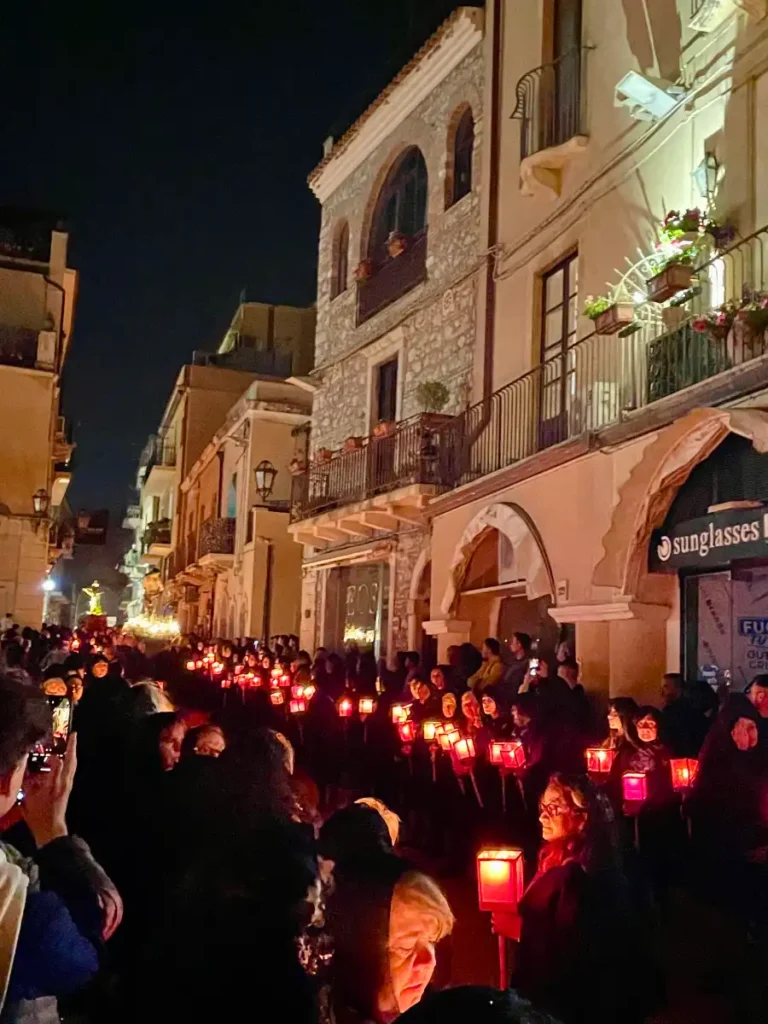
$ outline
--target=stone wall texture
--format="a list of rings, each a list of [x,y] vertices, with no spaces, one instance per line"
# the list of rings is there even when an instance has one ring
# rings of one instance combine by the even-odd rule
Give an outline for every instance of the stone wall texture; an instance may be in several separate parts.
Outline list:
[[[451,392],[446,413],[456,413],[466,405],[469,394],[476,326],[476,274],[481,262],[482,240],[480,222],[479,165],[482,142],[483,46],[478,45],[359,167],[355,169],[324,204],[320,232],[315,360],[319,389],[314,398],[312,447],[338,448],[348,436],[369,433],[368,381],[376,363],[400,350],[401,419],[421,411],[414,392],[421,381],[441,380]],[[352,273],[365,253],[369,224],[380,186],[398,155],[412,144],[420,147],[428,170],[428,233],[427,280],[359,326],[356,320],[357,289]],[[457,114],[469,104],[476,124],[471,193],[446,209],[446,176],[450,174],[450,139]],[[343,219],[349,226],[349,282],[346,290],[331,300],[333,240]]]

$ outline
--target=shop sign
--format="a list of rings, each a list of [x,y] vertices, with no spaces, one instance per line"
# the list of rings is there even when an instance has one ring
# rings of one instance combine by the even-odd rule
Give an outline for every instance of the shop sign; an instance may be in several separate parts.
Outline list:
[[[762,506],[748,509],[730,509],[712,513],[707,516],[681,523],[669,531],[657,530],[652,534],[649,552],[649,572],[675,572],[680,569],[714,568],[726,565],[733,560],[768,558],[768,511]]]

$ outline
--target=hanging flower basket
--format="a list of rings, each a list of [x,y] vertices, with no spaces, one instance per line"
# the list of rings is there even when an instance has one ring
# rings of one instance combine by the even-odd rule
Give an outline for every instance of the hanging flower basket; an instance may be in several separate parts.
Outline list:
[[[330,461],[333,453],[331,449],[323,447],[315,448],[315,460],[319,463],[326,463]]]
[[[406,251],[408,245],[408,241],[405,235],[398,231],[392,231],[388,237],[388,251],[391,258],[396,258]]]
[[[594,318],[595,330],[598,335],[608,335],[613,334],[632,323],[634,318],[634,304],[630,302],[615,302]]]
[[[367,258],[360,261],[354,272],[355,280],[358,282],[364,282],[370,279],[373,274],[373,261]]]
[[[373,436],[378,439],[390,437],[394,433],[395,427],[395,423],[392,421],[381,421],[374,427]]]
[[[686,290],[691,287],[694,272],[693,267],[685,263],[671,262],[661,271],[646,281],[647,293],[650,300],[659,303],[665,302],[678,293]]]
[[[307,467],[306,462],[303,458],[294,457],[289,464],[289,471],[294,476],[298,476],[304,473]]]
[[[350,436],[345,441],[343,447],[343,452],[349,452],[359,450],[363,447],[363,438],[360,436]]]

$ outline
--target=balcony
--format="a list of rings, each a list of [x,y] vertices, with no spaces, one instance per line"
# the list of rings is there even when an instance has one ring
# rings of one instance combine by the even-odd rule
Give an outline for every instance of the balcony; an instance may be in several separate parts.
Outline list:
[[[57,363],[57,335],[55,331],[37,331],[33,329],[0,324],[0,364],[28,369],[55,371]]]
[[[357,324],[364,322],[426,280],[427,233],[425,229],[411,239],[408,248],[398,256],[390,259],[374,269],[372,276],[358,285],[357,308]]]
[[[423,414],[396,424],[390,437],[366,437],[356,450],[333,452],[326,461],[315,461],[306,472],[294,477],[291,512],[292,530],[297,540],[318,545],[326,541],[359,539],[371,536],[375,529],[393,530],[401,523],[415,524],[422,521],[422,512],[429,499],[453,484],[456,435],[452,428],[453,418],[445,415]]]
[[[585,73],[587,48],[577,47],[555,60],[526,73],[519,81],[516,88],[516,105],[511,117],[520,120],[520,169],[521,191],[528,196],[545,190],[560,195],[563,169],[587,144],[584,77]]]
[[[699,405],[715,405],[768,386],[768,309],[759,305],[768,299],[768,226],[698,266],[690,290],[678,296],[678,305],[664,310],[650,303],[647,307],[654,315],[614,335],[590,334],[557,357],[533,368],[454,420],[443,443],[452,456],[453,480],[443,479],[443,485],[460,486],[513,465],[564,442],[612,429],[607,438],[628,438],[662,426]],[[742,295],[756,295],[755,307],[718,324],[711,311],[727,302],[742,303]]]
[[[176,447],[174,443],[160,436],[151,435],[141,453],[139,467],[145,481],[155,466],[172,469],[176,467]]]
[[[212,517],[201,524],[199,535],[199,541],[197,555],[197,563],[204,568],[212,568],[217,571],[222,571],[233,563],[236,522],[235,518],[220,518]]]
[[[689,27],[698,32],[713,32],[732,15],[742,11],[750,15],[756,20],[766,16],[766,0],[691,0],[691,7],[689,21]]]

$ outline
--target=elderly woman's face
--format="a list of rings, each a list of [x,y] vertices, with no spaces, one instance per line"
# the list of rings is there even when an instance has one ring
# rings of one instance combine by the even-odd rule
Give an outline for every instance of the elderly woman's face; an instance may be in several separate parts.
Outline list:
[[[639,739],[645,743],[652,743],[656,742],[658,729],[655,719],[651,715],[647,715],[635,721],[636,729]]]
[[[480,711],[479,704],[474,694],[469,692],[462,695],[462,709],[466,718],[473,722],[478,720]]]
[[[222,754],[226,747],[226,742],[223,733],[217,728],[212,727],[201,731],[196,740],[194,751],[197,755],[217,758]]]
[[[545,842],[550,842],[571,836],[582,830],[586,822],[586,815],[579,813],[573,808],[566,792],[561,786],[550,783],[547,787],[540,801],[540,812],[539,819],[542,826],[542,835]]]
[[[186,726],[181,722],[174,722],[161,732],[159,740],[159,750],[163,771],[171,771],[180,760],[182,744],[186,733]]]
[[[756,723],[751,719],[744,717],[737,720],[731,731],[732,738],[736,746],[740,751],[745,752],[757,746],[759,737]]]
[[[405,902],[395,890],[391,905],[388,955],[389,965],[389,976],[384,990],[379,995],[379,1009],[384,1016],[403,1013],[419,1002],[434,973],[436,960],[434,943],[431,939],[431,916]]]
[[[92,675],[96,678],[103,678],[107,675],[109,668],[108,663],[104,661],[95,661],[91,669]]]
[[[482,707],[483,711],[487,716],[492,718],[496,716],[497,710],[497,706],[495,700],[491,697],[487,695],[483,695],[482,700]]]
[[[456,697],[452,694],[445,694],[442,699],[442,708],[443,714],[446,719],[451,719],[456,715],[457,705]]]

